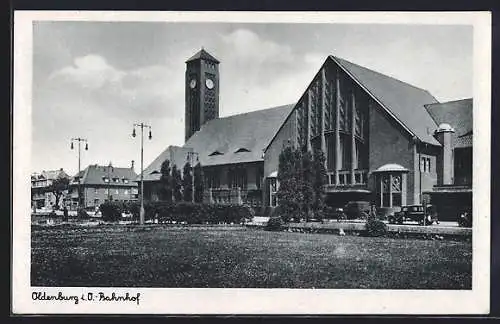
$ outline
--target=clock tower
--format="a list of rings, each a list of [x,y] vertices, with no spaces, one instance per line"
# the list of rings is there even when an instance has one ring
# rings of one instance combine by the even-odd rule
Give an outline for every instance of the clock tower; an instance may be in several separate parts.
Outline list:
[[[202,49],[186,61],[185,86],[185,142],[206,122],[219,117],[219,61],[202,48]]]

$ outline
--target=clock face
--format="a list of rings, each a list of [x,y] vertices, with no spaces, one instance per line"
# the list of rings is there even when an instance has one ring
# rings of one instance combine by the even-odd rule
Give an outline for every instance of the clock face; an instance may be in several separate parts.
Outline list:
[[[214,85],[214,81],[213,83],[212,79],[206,79],[206,85],[208,89],[213,89]]]
[[[189,86],[190,84],[190,88],[192,88],[192,89],[196,87],[196,81],[197,80],[193,79],[191,80]]]

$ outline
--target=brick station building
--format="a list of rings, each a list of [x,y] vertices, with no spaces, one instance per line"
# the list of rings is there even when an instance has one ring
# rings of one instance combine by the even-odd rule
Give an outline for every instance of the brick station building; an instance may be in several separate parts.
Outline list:
[[[472,99],[440,104],[428,91],[331,55],[327,57],[315,76],[296,103],[219,118],[219,61],[203,49],[186,61],[185,96],[185,144],[181,147],[170,146],[144,170],[144,179],[151,189],[159,181],[160,167],[165,158],[175,156],[175,164],[181,169],[188,157],[188,152],[194,152],[204,171],[205,200],[214,203],[245,203],[253,205],[275,206],[279,203],[276,198],[279,154],[285,146],[290,145],[306,150],[319,149],[325,153],[328,182],[325,187],[328,205],[341,207],[350,201],[372,201],[384,212],[389,214],[404,205],[419,204],[434,197],[435,201],[444,201],[451,191],[467,192],[464,205],[472,205]],[[150,189],[149,198],[155,198]]]

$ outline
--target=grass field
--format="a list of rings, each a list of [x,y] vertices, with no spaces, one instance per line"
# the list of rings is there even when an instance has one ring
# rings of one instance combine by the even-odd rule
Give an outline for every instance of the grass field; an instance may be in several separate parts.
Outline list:
[[[32,286],[151,287],[272,288],[324,288],[417,289],[471,289],[471,273],[472,247],[470,242],[399,239],[278,232],[269,232],[241,227],[152,227],[100,226],[89,228],[73,226],[68,228],[34,227],[32,231],[31,278]]]

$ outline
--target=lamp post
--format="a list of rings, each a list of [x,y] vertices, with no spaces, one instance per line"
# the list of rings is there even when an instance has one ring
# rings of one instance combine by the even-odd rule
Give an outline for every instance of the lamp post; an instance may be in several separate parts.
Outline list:
[[[108,180],[107,193],[107,198],[110,203],[112,201],[111,196],[110,190],[111,184],[111,179],[110,168],[112,172],[113,170],[113,169],[111,161],[110,160],[107,170],[107,176]]]
[[[191,181],[192,187],[192,201],[194,204],[195,200],[195,189],[194,184],[195,186],[194,176],[195,178],[194,169],[194,158],[195,154],[198,162],[199,160],[199,156],[197,152],[192,151],[188,151],[187,155],[187,159],[190,164],[192,172],[192,177]]]
[[[80,185],[81,187],[81,179],[80,175],[81,169],[81,143],[84,142],[85,144],[85,150],[88,150],[88,143],[87,139],[86,139],[78,137],[74,138],[71,138],[71,143],[70,147],[73,151],[74,147],[74,141],[78,142],[78,185],[77,189],[78,197],[78,202],[77,204],[79,209],[81,202],[81,196],[80,194],[81,190]]]
[[[133,128],[132,137],[135,137],[136,135],[135,127],[140,127],[141,131],[141,168],[140,179],[141,189],[140,198],[141,202],[140,213],[140,224],[143,225],[144,223],[145,214],[144,205],[144,195],[143,174],[143,157],[144,135],[144,128],[149,128],[149,133],[148,137],[150,141],[152,138],[151,126],[145,124],[141,122],[142,123],[135,123],[133,124]]]

